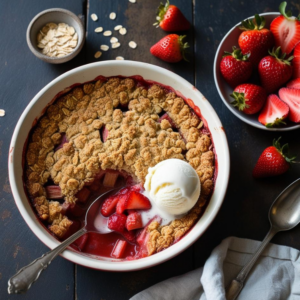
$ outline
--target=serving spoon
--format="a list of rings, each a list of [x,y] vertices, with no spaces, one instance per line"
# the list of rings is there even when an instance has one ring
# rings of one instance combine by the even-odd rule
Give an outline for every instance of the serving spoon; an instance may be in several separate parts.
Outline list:
[[[96,199],[89,207],[86,213],[85,218],[85,224],[83,228],[82,228],[64,241],[58,246],[40,257],[32,262],[28,265],[22,268],[13,276],[9,279],[8,284],[8,293],[11,294],[15,293],[18,294],[22,293],[26,293],[31,286],[39,277],[42,271],[45,270],[55,257],[56,257],[61,253],[73,242],[79,238],[79,237],[88,232],[96,232],[102,234],[106,234],[112,232],[107,227],[107,219],[104,218],[100,212],[101,206],[102,201],[106,198],[120,190],[120,187],[109,191],[103,194]]]
[[[257,250],[249,261],[243,268],[234,280],[229,285],[226,290],[226,300],[235,300],[238,296],[242,289],[247,276],[257,260],[260,255],[270,241],[277,232],[290,230],[300,223],[300,178],[288,186],[275,200],[270,208],[269,213],[269,219],[271,227],[268,233]]]

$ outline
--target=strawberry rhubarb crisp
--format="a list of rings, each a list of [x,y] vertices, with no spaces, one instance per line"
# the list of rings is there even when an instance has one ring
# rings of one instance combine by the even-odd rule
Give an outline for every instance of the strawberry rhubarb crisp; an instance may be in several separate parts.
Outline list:
[[[146,82],[139,77],[128,78],[110,77],[99,80],[74,87],[50,104],[30,133],[25,150],[24,178],[26,189],[38,216],[51,233],[61,240],[66,238],[82,227],[86,210],[93,200],[106,191],[116,187],[122,188],[118,193],[104,200],[101,210],[102,217],[107,218],[108,234],[87,233],[72,245],[84,253],[100,256],[127,259],[134,259],[151,255],[167,248],[184,236],[200,216],[212,192],[214,183],[214,152],[209,130],[204,125],[199,112],[194,110],[171,89],[155,83]],[[158,171],[165,175],[156,176]],[[175,174],[181,174],[180,181]]]

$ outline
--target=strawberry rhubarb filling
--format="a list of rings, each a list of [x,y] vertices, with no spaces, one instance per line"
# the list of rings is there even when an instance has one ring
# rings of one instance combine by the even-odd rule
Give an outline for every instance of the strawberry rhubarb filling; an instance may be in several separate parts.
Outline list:
[[[72,244],[73,248],[86,254],[109,259],[135,259],[151,255],[169,247],[183,237],[192,227],[203,212],[214,186],[214,152],[209,130],[204,124],[199,109],[194,111],[186,102],[171,89],[152,82],[146,82],[142,78],[98,77],[101,79],[71,89],[48,106],[45,113],[37,122],[30,133],[25,150],[24,180],[26,189],[38,216],[49,232],[59,239],[64,240],[84,225],[85,213],[92,202],[102,194],[115,188],[120,191],[103,201],[98,222],[104,222],[107,232],[103,234],[89,232]]]

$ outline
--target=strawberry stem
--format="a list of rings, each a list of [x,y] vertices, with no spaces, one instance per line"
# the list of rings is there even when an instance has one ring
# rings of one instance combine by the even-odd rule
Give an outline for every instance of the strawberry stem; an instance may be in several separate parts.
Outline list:
[[[291,64],[291,62],[294,57],[295,56],[291,56],[286,59],[285,60],[286,54],[287,53],[281,53],[281,48],[279,45],[279,47],[275,49],[275,47],[273,47],[272,51],[268,51],[270,55],[274,57],[280,62],[286,64],[290,66]]]
[[[187,36],[185,35],[183,36],[179,36],[179,40],[178,40],[180,47],[181,54],[184,60],[188,62],[188,59],[186,57],[187,52],[187,48],[189,48],[189,46],[188,42],[185,42],[184,44],[183,39]]]
[[[239,110],[243,111],[244,109],[249,107],[250,106],[246,104],[247,99],[245,99],[245,94],[243,93],[233,92],[230,96],[235,99],[231,103],[235,108],[236,106]]]
[[[247,61],[249,59],[250,55],[250,53],[249,53],[245,55],[243,55],[241,49],[237,48],[234,46],[232,47],[233,51],[234,52],[230,52],[224,51],[224,53],[223,57],[229,56],[233,56],[236,60],[243,61]]]
[[[280,137],[276,140],[275,138],[273,141],[273,145],[279,152],[284,158],[288,163],[295,163],[296,156],[290,157],[289,150],[289,145],[287,144],[283,144],[285,145],[281,146],[280,141],[281,137]]]
[[[241,22],[242,24],[239,28],[242,30],[246,31],[251,30],[260,30],[264,28],[265,24],[265,18],[262,16],[257,15],[259,14],[255,14],[255,18],[251,20],[247,19]]]
[[[271,123],[267,123],[265,126],[268,128],[272,128],[277,126],[286,125],[286,121],[285,123],[282,118],[276,118],[276,119],[275,121]]]
[[[157,15],[156,19],[158,21],[153,24],[153,25],[159,27],[161,21],[162,22],[164,18],[164,16],[169,8],[170,2],[169,4],[169,0],[167,0],[166,4],[160,3],[160,4],[157,10]]]

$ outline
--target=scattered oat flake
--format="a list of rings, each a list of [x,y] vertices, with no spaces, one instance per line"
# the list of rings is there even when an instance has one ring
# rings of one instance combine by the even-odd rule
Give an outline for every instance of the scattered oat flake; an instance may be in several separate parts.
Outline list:
[[[116,43],[118,42],[118,39],[115,37],[113,37],[110,39],[110,43],[113,43],[111,44]]]
[[[98,20],[98,16],[97,15],[93,13],[92,15],[91,13],[91,18],[93,21],[97,21]]]
[[[101,45],[100,48],[101,50],[105,51],[109,50],[109,46],[105,45]]]
[[[112,34],[112,32],[108,30],[109,31],[106,31],[102,34],[105,36],[111,36]]]
[[[118,42],[114,43],[112,45],[113,50],[114,49],[120,47],[121,44]]]
[[[97,51],[94,56],[96,59],[100,57],[102,54],[102,52],[101,51]]]
[[[125,59],[121,56],[118,56],[114,59],[119,60],[123,60]]]
[[[118,31],[119,30],[123,27],[122,25],[118,25],[116,26],[115,26],[114,30]]]
[[[95,27],[95,32],[98,33],[102,32],[103,31],[103,27],[97,27],[96,29]]]
[[[136,3],[136,0],[129,0],[129,2],[134,3]]]
[[[5,115],[5,110],[1,109],[0,110],[0,117],[6,116]]]
[[[130,41],[129,43],[129,47],[133,49],[134,49],[138,46],[137,45],[134,41]]]
[[[113,20],[116,18],[116,14],[117,13],[114,12],[110,13],[109,17],[112,21]]]
[[[122,27],[119,31],[119,32],[121,35],[125,35],[127,32],[126,28]]]

